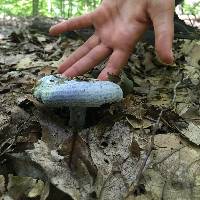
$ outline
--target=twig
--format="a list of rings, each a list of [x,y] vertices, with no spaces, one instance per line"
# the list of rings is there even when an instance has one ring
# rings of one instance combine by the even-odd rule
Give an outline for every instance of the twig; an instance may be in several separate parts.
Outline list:
[[[181,84],[182,80],[178,82],[177,82],[174,87],[173,90],[173,94],[174,92],[173,98],[171,104],[173,106],[175,102],[177,94],[177,90],[176,92],[178,86]]]
[[[129,197],[131,194],[137,187],[138,186],[143,174],[143,172],[146,166],[148,160],[150,156],[152,151],[154,148],[154,139],[156,132],[159,128],[160,121],[163,113],[163,111],[162,109],[157,120],[153,128],[149,146],[147,150],[145,151],[147,152],[145,157],[143,161],[136,177],[135,181],[130,185],[129,190],[125,198],[125,199]]]
[[[173,89],[173,95],[174,93],[173,98],[171,103],[171,107],[173,107],[175,103],[177,94],[177,89],[180,84],[185,80],[187,80],[189,76],[185,77],[186,78],[182,77],[182,79],[176,83]]]
[[[1,144],[0,147],[0,157],[6,153],[11,152],[12,151],[11,147],[12,147],[15,141],[15,138],[13,139],[10,138],[8,139]],[[10,143],[10,145],[3,150],[4,146],[8,143]]]
[[[194,23],[191,19],[188,13],[187,16],[192,27],[194,27]]]

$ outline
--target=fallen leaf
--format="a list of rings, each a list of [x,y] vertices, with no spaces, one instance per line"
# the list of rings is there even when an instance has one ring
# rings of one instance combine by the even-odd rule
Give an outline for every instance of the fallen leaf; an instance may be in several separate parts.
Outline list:
[[[16,68],[20,70],[21,69],[25,69],[33,67],[32,66],[32,62],[33,62],[32,58],[28,57],[26,57],[21,60],[20,61],[16,66]]]
[[[191,142],[197,145],[200,145],[200,128],[197,124],[196,126],[193,122],[190,122],[187,128],[188,129],[183,129],[181,132],[181,134],[185,137]]]

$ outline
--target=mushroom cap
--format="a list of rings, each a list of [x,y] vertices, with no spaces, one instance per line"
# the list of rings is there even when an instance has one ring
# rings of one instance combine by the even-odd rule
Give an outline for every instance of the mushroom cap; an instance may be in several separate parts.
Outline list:
[[[69,106],[69,107],[73,106],[84,107],[98,107],[106,103],[117,102],[123,99],[123,93],[119,85],[109,81],[105,81],[91,80],[87,81],[79,80],[68,80],[65,78],[58,76],[48,75],[50,76],[46,76],[39,80],[34,90],[34,96],[43,103],[50,106],[55,107]]]

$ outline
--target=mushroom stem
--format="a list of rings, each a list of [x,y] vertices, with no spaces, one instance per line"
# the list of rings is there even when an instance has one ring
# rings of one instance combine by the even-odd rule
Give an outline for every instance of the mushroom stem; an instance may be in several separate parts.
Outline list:
[[[86,111],[87,107],[69,107],[70,112],[70,116],[69,125],[74,128],[82,128],[85,124]]]

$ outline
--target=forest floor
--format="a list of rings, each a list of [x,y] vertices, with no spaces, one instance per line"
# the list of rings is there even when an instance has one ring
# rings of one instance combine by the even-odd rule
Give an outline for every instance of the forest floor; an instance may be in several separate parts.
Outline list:
[[[0,199],[18,200],[27,199],[44,199],[105,200],[147,200],[151,199],[158,200],[195,200],[200,199],[200,52],[200,41],[192,40],[174,39],[175,64],[171,65],[164,65],[157,58],[153,46],[146,43],[139,43],[130,58],[120,77],[111,77],[116,82],[123,88],[124,98],[122,102],[103,106],[99,108],[89,108],[87,112],[86,126],[75,136],[68,125],[69,115],[69,108],[47,108],[35,99],[32,95],[34,87],[38,79],[46,75],[55,74],[58,64],[67,56],[82,44],[83,40],[77,38],[73,39],[64,37],[56,38],[21,27],[15,29],[11,26],[2,26],[0,37]],[[84,76],[90,78],[96,78],[101,69],[105,66],[105,61]]]

